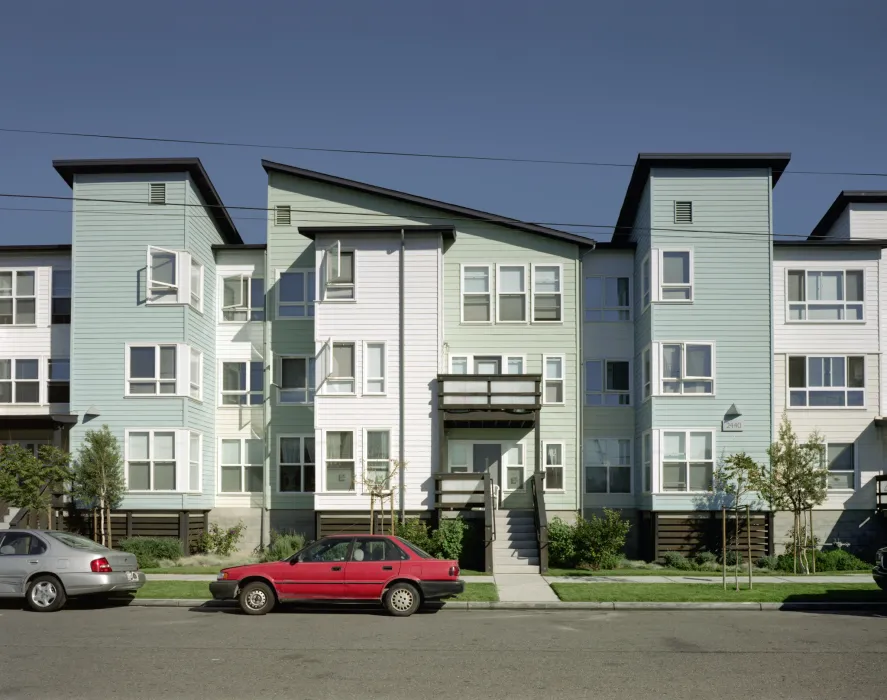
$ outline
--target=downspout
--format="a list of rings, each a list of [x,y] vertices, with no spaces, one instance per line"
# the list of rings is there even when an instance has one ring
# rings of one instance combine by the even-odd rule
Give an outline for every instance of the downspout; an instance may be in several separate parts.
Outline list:
[[[584,371],[585,362],[584,351],[584,330],[585,326],[584,317],[584,259],[596,250],[596,245],[594,241],[590,241],[591,248],[584,253],[577,247],[578,267],[574,318],[577,329],[577,374],[578,380],[576,405],[578,417],[577,421],[578,431],[578,437],[576,455],[577,470],[576,489],[576,505],[580,514],[584,514],[584,449],[584,439],[585,417],[583,393]]]
[[[274,367],[267,364],[269,358],[273,361],[268,341],[268,335],[270,312],[268,305],[268,286],[269,282],[268,267],[268,250],[266,245],[263,256],[263,274],[266,286],[264,292],[264,319],[262,327],[263,333],[263,364],[266,368],[264,382],[265,388],[264,399],[262,403],[262,416],[264,457],[263,504],[260,517],[260,545],[264,550],[265,542],[264,536],[266,518],[270,518],[270,482],[271,448],[270,443],[271,433],[268,418],[268,408],[273,388],[271,384],[271,371]]]
[[[405,343],[405,301],[404,297],[405,287],[405,231],[401,228],[400,235],[399,278],[399,467],[398,471],[399,479],[399,519],[402,523],[405,519],[405,413],[405,359],[404,355]]]

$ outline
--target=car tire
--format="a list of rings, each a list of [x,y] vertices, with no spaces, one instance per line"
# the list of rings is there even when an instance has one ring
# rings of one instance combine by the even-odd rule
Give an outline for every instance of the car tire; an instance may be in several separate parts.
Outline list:
[[[274,592],[268,584],[260,581],[255,581],[246,584],[241,589],[238,598],[239,606],[244,613],[250,615],[263,615],[268,613],[274,608],[276,601]]]
[[[397,582],[390,586],[386,591],[383,597],[383,603],[386,609],[391,615],[399,617],[408,617],[417,611],[421,604],[421,597],[416,587],[410,583],[404,582]]]
[[[29,583],[26,592],[26,601],[29,608],[36,612],[55,612],[64,606],[66,599],[64,588],[59,580],[55,576],[47,575],[35,576]]]

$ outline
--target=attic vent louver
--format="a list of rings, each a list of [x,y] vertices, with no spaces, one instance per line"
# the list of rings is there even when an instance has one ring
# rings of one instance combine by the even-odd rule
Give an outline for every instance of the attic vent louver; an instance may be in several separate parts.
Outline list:
[[[288,205],[275,206],[275,224],[279,226],[291,226],[291,207]]]
[[[162,205],[166,203],[166,183],[150,183],[150,195],[149,202],[152,204]]]
[[[674,224],[693,224],[693,210],[691,201],[674,201]]]

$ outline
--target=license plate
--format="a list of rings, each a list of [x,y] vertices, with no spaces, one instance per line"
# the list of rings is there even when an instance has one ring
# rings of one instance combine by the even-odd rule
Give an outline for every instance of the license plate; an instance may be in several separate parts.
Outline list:
[[[138,579],[138,573],[133,571],[128,571],[127,573],[126,571],[127,580],[132,582],[133,581],[137,581]]]

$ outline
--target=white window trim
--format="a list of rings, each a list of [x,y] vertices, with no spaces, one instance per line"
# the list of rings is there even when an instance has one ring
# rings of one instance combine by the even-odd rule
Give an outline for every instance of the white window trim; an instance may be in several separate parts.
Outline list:
[[[707,493],[707,490],[695,491],[690,489],[690,476],[687,472],[687,490],[682,491],[664,490],[663,485],[663,466],[665,461],[664,454],[664,442],[666,433],[685,433],[685,444],[688,451],[686,462],[688,470],[690,463],[694,461],[689,458],[690,433],[709,433],[712,437],[712,460],[700,460],[712,463],[712,483],[714,479],[714,473],[717,463],[717,431],[710,428],[662,428],[654,432],[653,440],[657,443],[653,447],[657,462],[653,463],[655,486],[660,490],[656,493],[670,495]]]
[[[544,475],[547,469],[546,449],[548,445],[560,445],[562,462],[560,465],[550,465],[554,468],[560,468],[562,471],[564,488],[557,489],[549,488],[547,483],[547,479],[543,478],[544,493],[566,493],[566,466],[567,458],[565,441],[557,440],[541,440],[541,454],[540,456],[542,464],[538,466]]]
[[[825,451],[823,457],[823,466],[829,474],[831,472],[843,474],[848,473],[853,473],[854,488],[848,489],[833,489],[828,487],[828,475],[826,475],[827,492],[830,494],[851,494],[856,492],[860,487],[860,479],[859,452],[857,440],[839,440],[841,439],[830,440],[824,436]],[[831,444],[848,444],[852,445],[853,455],[853,470],[832,470],[828,468],[828,445]]]
[[[361,348],[361,341],[347,340],[330,338],[328,342],[329,352],[329,376],[323,379],[321,395],[325,397],[353,397],[358,396],[358,388],[360,385],[360,374],[358,366],[359,349]],[[351,345],[353,349],[353,370],[354,376],[346,378],[338,378],[333,376],[334,352],[335,345]],[[329,391],[329,381],[343,381],[348,379],[352,379],[353,389],[351,392],[333,392]]]
[[[351,304],[358,301],[358,258],[357,251],[353,248],[340,248],[339,254],[341,260],[341,254],[348,253],[352,254],[352,273],[353,281],[350,283],[342,283],[330,282],[328,279],[329,267],[328,269],[330,252],[326,251],[322,261],[323,269],[323,297],[321,301],[324,303],[342,303]],[[328,298],[327,291],[329,287],[343,289],[351,289],[353,293],[351,298],[340,298],[338,299]]]
[[[1,381],[11,383],[11,396],[13,400],[9,403],[0,403],[0,415],[4,409],[18,406],[31,407],[48,405],[49,359],[70,359],[68,358],[50,358],[44,355],[29,354],[10,356],[0,356],[0,360],[10,360],[10,379]],[[38,382],[38,402],[15,402],[15,384],[19,381],[29,383]],[[36,360],[38,364],[38,380],[16,380],[15,375],[15,363],[20,360]]]
[[[500,487],[503,493],[525,493],[527,490],[526,482],[527,466],[527,444],[523,439],[511,442],[502,442],[502,448],[501,467],[502,473],[499,478],[501,482]],[[508,483],[508,469],[521,469],[521,477],[520,482],[522,486],[517,489],[509,489],[507,485]],[[521,450],[522,462],[519,464],[511,464],[508,456],[511,449],[519,446]]]
[[[532,324],[547,325],[561,325],[565,322],[566,312],[564,305],[565,294],[564,293],[564,275],[563,264],[559,263],[533,263],[532,268],[531,297],[531,310],[530,321]],[[540,268],[558,268],[559,291],[555,293],[559,296],[560,319],[556,321],[539,321],[535,320],[536,293],[535,286],[537,269]]]
[[[784,272],[785,322],[789,324],[808,325],[824,324],[829,325],[864,325],[867,320],[866,307],[867,301],[866,285],[867,279],[866,268],[850,267],[816,266],[788,265]],[[843,293],[846,298],[847,282],[846,272],[861,272],[863,279],[863,301],[849,301],[845,298],[844,300],[831,302],[825,301],[806,301],[807,275],[812,272],[839,272],[844,273],[843,284]],[[790,313],[791,305],[804,305],[805,312],[809,312],[811,302],[815,306],[832,306],[843,305],[845,316],[847,305],[860,305],[862,309],[862,319],[837,319],[833,320],[825,319],[792,319]],[[789,301],[789,272],[804,272],[804,282],[805,302],[795,302]]]
[[[388,375],[389,371],[388,342],[384,341],[371,341],[363,341],[363,396],[387,396],[389,385]],[[383,377],[369,377],[369,346],[382,345]],[[372,380],[381,380],[383,384],[383,389],[381,392],[369,390],[368,383]]]
[[[641,264],[640,285],[640,291],[639,300],[642,309],[641,314],[646,313],[654,299],[653,268],[651,254],[647,253],[644,257]],[[646,282],[650,285],[648,289],[643,288]]]
[[[511,353],[502,355],[495,353],[466,353],[457,352],[449,354],[448,363],[449,373],[454,374],[453,369],[453,360],[456,358],[466,358],[468,371],[466,376],[475,374],[474,369],[474,361],[475,357],[496,357],[500,358],[500,366],[503,371],[502,374],[509,375],[508,368],[508,361],[511,359],[520,359],[522,364],[523,370],[522,374],[513,376],[523,376],[529,374],[527,366],[527,356],[522,354],[513,354]]]
[[[30,328],[37,327],[40,310],[40,306],[39,302],[40,294],[39,273],[38,268],[26,267],[1,267],[0,272],[12,272],[12,295],[8,297],[1,297],[4,299],[13,299],[13,323],[0,325],[0,330],[7,328]],[[34,323],[16,323],[18,304],[18,299],[27,300],[34,300],[35,306]],[[21,272],[32,272],[34,275],[34,295],[16,295],[16,284],[17,274]],[[51,307],[52,291],[50,297],[50,319],[51,317]]]
[[[658,291],[656,302],[666,304],[690,304],[694,302],[695,296],[695,265],[694,252],[692,248],[669,247],[657,250],[658,256]],[[688,253],[689,257],[689,283],[677,284],[672,283],[667,284],[663,281],[664,277],[664,255],[667,253]],[[667,289],[683,289],[689,287],[690,294],[688,299],[681,299],[669,300],[664,298],[663,291]]]
[[[645,403],[651,399],[655,394],[656,384],[654,380],[654,354],[652,345],[648,344],[641,351],[641,403]],[[648,375],[647,363],[646,359],[648,355],[650,359],[649,376]]]
[[[633,321],[632,297],[633,279],[631,275],[586,275],[583,282],[587,286],[589,279],[600,279],[602,287],[601,305],[596,307],[589,307],[585,305],[586,296],[583,292],[583,323],[625,323]],[[629,306],[608,306],[606,303],[606,283],[608,279],[627,279],[629,292]],[[605,313],[609,311],[621,312],[626,311],[628,314],[628,319],[608,320],[604,318]],[[588,311],[600,311],[601,315],[601,320],[588,320],[586,316]]]
[[[464,263],[460,265],[460,323],[464,325],[482,326],[487,325],[492,325],[498,313],[494,303],[494,291],[496,282],[493,278],[493,265],[486,263],[482,263],[472,264]],[[489,321],[466,321],[464,313],[466,295],[464,281],[465,268],[483,268],[487,269],[488,289],[487,293],[472,292],[466,293],[471,296],[487,296],[489,300]]]
[[[313,355],[290,353],[276,355],[274,365],[274,376],[273,386],[276,406],[313,406],[315,401],[317,382],[316,369],[316,359]],[[282,370],[283,360],[288,359],[306,359],[306,402],[281,402],[280,397],[281,391],[285,390],[282,386],[282,380],[283,374]],[[315,372],[314,385],[312,386],[310,382],[310,372],[309,370],[311,362],[315,362]],[[298,435],[293,435],[292,437],[298,437]]]
[[[496,323],[512,325],[528,325],[530,320],[529,315],[529,285],[530,281],[528,265],[519,263],[497,263],[496,266]],[[524,284],[523,297],[523,309],[524,321],[519,321],[502,320],[500,317],[501,304],[500,299],[502,295],[514,296],[518,293],[502,292],[500,283],[502,276],[500,271],[503,267],[508,268],[521,268],[523,271],[523,280]]]
[[[179,427],[124,428],[124,480],[127,494],[142,494],[147,495],[180,493],[184,494],[193,493],[202,493],[203,481],[203,447],[202,434],[200,443],[201,473],[201,491],[194,491],[190,489],[190,434],[199,432]],[[129,453],[130,445],[129,438],[131,433],[149,433],[149,454],[154,455],[153,445],[154,433],[174,433],[175,459],[175,480],[176,488],[171,490],[133,490],[129,488],[129,467],[130,457]],[[149,475],[153,483],[153,457],[147,461],[151,464]]]
[[[189,493],[202,493],[203,489],[203,464],[204,460],[203,445],[203,433],[189,429],[188,434],[188,479]],[[190,457],[190,438],[196,435],[198,439],[198,483],[196,489],[191,487],[190,478],[190,470],[192,461]]]
[[[542,404],[552,406],[562,406],[566,404],[566,376],[567,370],[565,354],[544,354],[542,358]],[[563,401],[557,402],[550,402],[546,401],[546,386],[549,381],[555,382],[559,381],[562,386],[561,396]],[[561,369],[562,375],[560,379],[547,378],[547,360],[550,358],[559,358],[561,361]]]
[[[388,462],[388,472],[390,473],[393,466],[395,449],[393,442],[394,429],[389,426],[375,427],[369,426],[362,429],[362,438],[361,461],[360,468],[362,476],[361,483],[361,492],[365,494],[369,493],[365,483],[368,479],[369,475],[369,460],[367,452],[368,448],[368,432],[387,432],[389,453]],[[389,483],[389,491],[396,490],[396,485]],[[357,464],[355,467],[357,471]]]
[[[601,362],[601,390],[602,402],[604,396],[608,394],[615,395],[628,395],[629,403],[625,404],[611,405],[603,403],[599,405],[587,404],[587,393],[597,393],[587,391],[587,383],[583,381],[583,404],[585,408],[603,409],[626,408],[631,408],[634,404],[633,397],[634,381],[633,374],[634,368],[632,358],[616,357],[609,357],[607,358],[587,358],[583,363],[583,372],[587,373],[588,369],[586,365],[590,362]],[[629,387],[627,392],[608,390],[606,387],[606,379],[607,375],[606,370],[607,363],[612,363],[615,362],[624,362],[628,363],[628,367]]]
[[[124,390],[123,394],[124,398],[147,399],[159,399],[190,398],[190,354],[191,346],[182,343],[168,342],[129,342],[124,344]],[[152,346],[155,350],[155,379],[130,378],[130,361],[131,348],[144,348]],[[176,376],[174,380],[159,380],[160,347],[174,347],[176,351],[175,365],[176,371]],[[157,385],[162,381],[166,382],[175,381],[175,392],[163,394],[158,393],[148,394],[130,393],[130,383],[148,383],[152,381]],[[202,385],[201,381],[201,398],[202,396]]]
[[[276,321],[313,322],[315,319],[318,294],[318,286],[317,273],[316,268],[288,268],[275,270],[275,313],[274,317]],[[310,287],[308,274],[314,275],[314,301],[296,302],[283,302],[280,298],[280,278],[283,273],[301,273],[305,275],[304,290],[307,298],[307,292]],[[299,317],[281,315],[280,310],[284,306],[295,307],[304,306],[306,315]],[[267,294],[266,297],[266,320],[268,315],[267,304]],[[314,313],[309,315],[309,310],[314,310]]]
[[[52,320],[53,312],[53,301],[56,299],[68,299],[71,303],[70,312],[68,315],[73,316],[73,304],[72,300],[73,288],[73,272],[70,267],[60,266],[53,266],[50,272],[50,325],[66,325],[64,324],[54,324]],[[55,272],[65,272],[69,274],[70,285],[66,295],[56,294],[57,290],[54,282]],[[36,314],[35,319],[36,322]]]
[[[314,433],[307,434],[303,433],[284,433],[278,434],[276,444],[277,448],[274,462],[277,466],[276,481],[274,488],[276,494],[285,496],[302,495],[312,495],[316,492],[317,486],[317,465],[316,461],[318,456],[317,443]],[[302,490],[298,491],[283,491],[280,487],[281,481],[282,465],[300,467],[301,481],[301,485],[304,490],[305,480],[305,472],[307,464],[304,461],[304,439],[310,439],[315,440],[315,462],[312,466],[314,470],[315,484],[315,491],[309,491]],[[280,458],[282,438],[299,439],[300,459],[298,465],[294,463],[282,463]]]
[[[614,437],[584,436],[583,443],[582,485],[583,493],[595,497],[605,496],[626,497],[633,496],[635,492],[635,458],[634,439],[628,436]],[[587,442],[592,440],[621,441],[627,441],[629,445],[629,464],[625,465],[617,464],[613,465],[593,464],[586,463],[586,456],[588,453]],[[607,471],[607,492],[593,492],[587,491],[587,482],[586,469],[590,467],[606,467]],[[614,492],[610,491],[610,467],[624,468],[628,468],[630,476],[630,492]]]
[[[654,471],[655,473],[654,460],[654,436],[651,430],[641,432],[641,485],[642,493],[646,494],[653,493]],[[650,436],[650,454],[646,454],[646,436]],[[650,466],[650,477],[648,482],[646,478],[646,465],[649,460]]]
[[[223,409],[261,409],[265,399],[264,390],[264,379],[263,385],[258,391],[251,386],[251,373],[249,365],[254,362],[259,362],[263,364],[263,378],[265,369],[263,360],[247,359],[219,358],[217,370],[218,402],[217,407]],[[224,365],[225,363],[232,364],[246,363],[247,367],[246,373],[247,385],[246,389],[242,391],[223,390]],[[243,404],[226,404],[222,402],[225,395],[247,395],[247,402]],[[263,399],[262,403],[254,404],[250,403],[249,399],[250,395],[259,393]]]
[[[352,428],[329,428],[321,431],[322,449],[321,455],[322,459],[322,468],[320,473],[323,481],[319,484],[315,484],[316,493],[347,494],[353,495],[358,493],[357,486],[357,482],[361,467],[359,457],[360,452],[357,448],[355,437],[358,432]],[[349,461],[353,463],[353,483],[351,490],[331,490],[327,489],[327,462],[329,461],[327,457],[327,438],[329,433],[337,433],[339,432],[352,434],[352,460],[334,460],[338,462],[347,462]],[[318,453],[316,444],[316,459]]]
[[[203,403],[204,369],[204,353],[199,349],[190,347],[188,355],[189,359],[189,370],[188,374],[189,388],[189,397],[190,399]],[[198,357],[198,370],[197,385],[198,393],[197,397],[191,395],[191,389],[195,383],[194,378],[191,372],[190,359],[195,352]]]
[[[266,316],[268,311],[265,307],[264,278],[249,272],[238,273],[234,272],[230,274],[217,274],[217,296],[219,300],[218,315],[218,323],[226,325],[242,325],[246,323],[263,323],[265,320],[252,320],[253,311],[262,310]],[[224,302],[224,287],[225,279],[240,278],[242,286],[244,280],[248,280],[247,291],[249,298],[244,305],[225,307]],[[253,306],[252,285],[253,280],[263,280],[263,293],[262,306]],[[226,320],[223,313],[227,310],[246,312],[247,316],[247,321]]]
[[[191,296],[190,292],[191,280],[190,276],[192,257],[188,251],[176,250],[149,245],[147,251],[145,277],[145,305],[168,306],[172,305],[191,306]],[[172,285],[158,281],[157,285],[176,294],[156,299],[152,298],[151,260],[153,251],[157,251],[170,254],[175,256],[175,279]],[[201,270],[201,286],[203,283],[203,274]],[[205,295],[201,289],[201,298]]]
[[[662,355],[665,345],[681,345],[681,359],[682,363],[680,380],[681,384],[681,392],[664,392],[664,382],[676,380],[665,377],[660,368],[658,375],[658,396],[669,397],[699,397],[708,398],[715,397],[717,392],[717,378],[716,345],[715,341],[670,341],[665,340],[657,342],[659,363],[658,368],[664,367],[664,359]],[[698,345],[711,346],[711,359],[712,377],[706,377],[686,376],[686,345]],[[684,393],[683,388],[684,381],[712,381],[712,393]]]
[[[863,411],[868,410],[868,392],[867,387],[869,375],[867,354],[863,353],[857,354],[813,354],[785,353],[785,409],[792,411],[813,411],[832,410],[845,411],[850,410]],[[809,358],[843,358],[845,363],[845,387],[809,387]],[[817,391],[843,391],[845,395],[845,406],[810,406],[809,394],[810,390]],[[849,374],[848,361],[850,357],[861,357],[863,361],[864,376],[863,387],[850,387],[846,385]],[[807,386],[803,388],[790,386],[790,358],[803,357],[805,362],[805,378]],[[791,391],[804,391],[807,395],[807,406],[795,406],[791,404]],[[846,404],[847,395],[848,391],[863,392],[863,404],[859,406],[851,406]]]
[[[216,466],[217,480],[216,495],[221,497],[230,496],[252,496],[263,493],[265,487],[267,459],[263,459],[261,465],[247,464],[246,459],[247,453],[246,440],[257,440],[262,443],[263,453],[266,447],[262,438],[252,436],[234,435],[218,435],[217,440],[217,455]],[[240,455],[241,491],[222,491],[222,443],[226,440],[240,440]],[[246,467],[262,467],[263,481],[263,491],[249,491],[243,490],[247,482],[246,475]]]
[[[191,260],[191,266],[188,270],[190,276],[191,272],[191,267],[196,266],[199,270],[198,281],[199,289],[198,298],[197,300],[199,304],[195,305],[191,302],[194,295],[193,280],[191,282],[189,292],[189,306],[202,315],[204,310],[205,286],[205,277],[204,279],[205,270],[204,265],[198,261],[196,261],[192,255]]]

